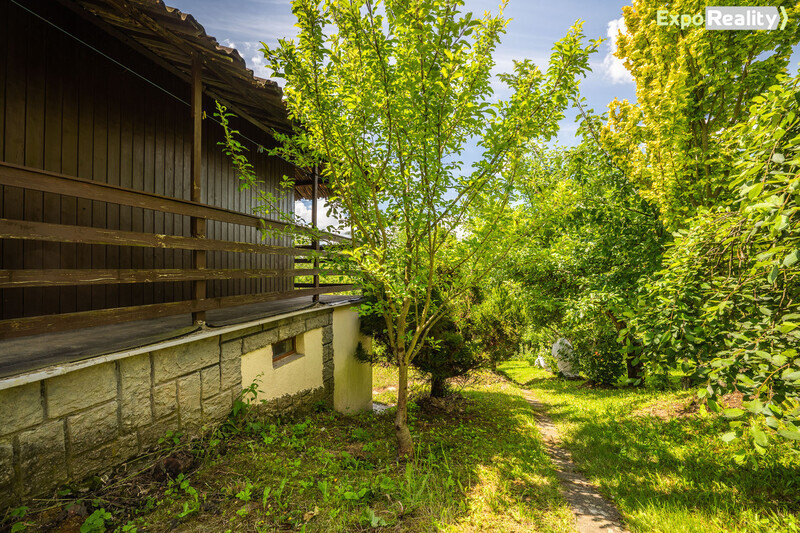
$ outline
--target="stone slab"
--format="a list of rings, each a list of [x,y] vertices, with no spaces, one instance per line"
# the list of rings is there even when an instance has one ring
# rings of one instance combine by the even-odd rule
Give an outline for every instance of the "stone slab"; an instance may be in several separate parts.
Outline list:
[[[221,381],[220,383],[221,389],[225,389],[238,386],[240,390],[242,381],[241,372],[242,340],[231,343],[224,343],[222,347],[220,369]]]
[[[177,395],[176,382],[172,381],[153,388],[153,413],[156,419],[167,417],[177,412]]]
[[[153,358],[153,374],[156,383],[161,383],[199,370],[218,363],[220,359],[220,348],[218,336],[183,344],[152,352]]]
[[[14,478],[13,457],[13,445],[11,441],[0,441],[0,488],[10,486]]]
[[[291,338],[305,332],[306,330],[305,320],[300,319],[279,328],[278,340],[282,340]]]
[[[220,422],[226,419],[232,408],[232,402],[230,393],[224,392],[216,396],[202,401],[202,414],[204,423],[215,422]]]
[[[217,394],[220,392],[220,365],[215,365],[215,366],[201,370],[202,399],[208,398]]]
[[[21,479],[26,494],[44,494],[50,491],[67,479],[65,434],[63,421],[53,421],[24,432],[19,435],[19,460]]]
[[[72,372],[46,380],[45,384],[48,418],[55,418],[108,401],[116,397],[117,393],[117,379],[114,363],[108,362]]]
[[[129,431],[135,428],[150,424],[152,420],[151,399],[151,367],[149,354],[143,354],[137,356],[121,360],[119,366],[121,386],[120,407],[122,430]]]
[[[110,443],[72,458],[70,464],[71,476],[76,480],[81,480],[91,475],[95,475],[111,469],[135,456],[139,452],[136,434],[127,434]]]
[[[44,412],[42,404],[40,382],[36,382],[0,391],[0,413],[2,413],[2,423],[0,423],[0,436],[9,434],[42,423],[44,416]]]
[[[324,328],[323,327],[322,341],[323,345],[326,344],[331,343],[333,340],[333,328],[329,326]]]
[[[201,405],[201,374],[199,372],[183,377],[178,380],[178,397],[179,413],[181,428],[185,430],[192,429],[196,429],[200,424],[202,416]]]
[[[116,438],[118,434],[117,402],[112,401],[76,415],[68,417],[67,424],[71,454],[79,454]]]
[[[274,328],[263,332],[243,339],[243,344],[242,353],[249,353],[279,341],[279,328]]]
[[[308,331],[322,327],[327,326],[331,324],[331,312],[326,312],[317,316],[306,319],[305,329]]]

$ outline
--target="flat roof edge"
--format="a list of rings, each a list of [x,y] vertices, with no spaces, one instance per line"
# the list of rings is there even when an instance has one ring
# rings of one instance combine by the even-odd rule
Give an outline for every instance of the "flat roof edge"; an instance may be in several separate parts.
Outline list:
[[[116,361],[154,351],[232,332],[289,318],[322,310],[354,305],[358,300],[346,300],[346,301],[326,303],[282,314],[270,316],[233,325],[217,327],[207,327],[187,335],[139,347],[97,356],[92,356],[86,359],[69,363],[58,364],[12,376],[0,378],[0,391],[44,380],[101,364]]]

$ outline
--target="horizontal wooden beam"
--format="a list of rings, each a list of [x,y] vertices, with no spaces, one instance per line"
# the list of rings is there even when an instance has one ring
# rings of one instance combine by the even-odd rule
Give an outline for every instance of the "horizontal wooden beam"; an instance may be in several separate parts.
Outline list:
[[[282,292],[222,297],[117,308],[23,318],[0,321],[0,339],[10,338],[105,325],[136,320],[150,319],[257,303],[282,300],[319,294],[346,292],[357,289],[356,285],[340,285],[336,287],[327,287],[316,289],[305,289]]]
[[[305,256],[312,255],[314,251],[283,247],[257,244],[158,234],[145,233],[89,227],[4,219],[0,219],[0,238],[88,244],[125,246],[232,252],[237,253],[245,253]]]
[[[313,283],[295,283],[294,285],[295,287],[304,288],[316,287],[318,286]],[[335,287],[341,285],[340,283],[319,283],[318,287]]]
[[[294,225],[186,200],[173,198],[66,175],[8,163],[0,161],[0,185],[6,185],[105,202],[121,205],[208,219],[245,226],[283,231],[293,230],[305,235],[310,235],[309,229]],[[348,238],[326,233],[324,237],[329,240],[340,242],[348,241]]]
[[[172,282],[221,279],[280,278],[313,275],[319,273],[323,275],[336,275],[335,271],[322,271],[315,269],[288,269],[284,270],[266,269],[206,269],[202,270],[184,269],[30,269],[26,270],[0,270],[0,289],[10,288],[45,287],[81,285]]]

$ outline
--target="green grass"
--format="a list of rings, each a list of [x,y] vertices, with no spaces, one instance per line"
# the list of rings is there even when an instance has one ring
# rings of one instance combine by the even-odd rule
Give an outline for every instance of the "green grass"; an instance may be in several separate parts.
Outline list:
[[[398,379],[396,367],[385,365],[377,364],[373,366],[373,401],[388,405],[395,405],[397,400],[397,385]],[[429,392],[429,386],[423,374],[417,371],[414,367],[409,367],[409,392],[411,398],[421,398]]]
[[[511,361],[501,365],[499,369],[517,383],[529,389],[544,403],[580,470],[619,506],[628,526],[634,531],[695,532],[722,531],[798,531],[800,527],[800,457],[787,445],[776,445],[763,457],[750,456],[751,460],[742,465],[736,463],[733,456],[746,448],[743,443],[725,444],[718,437],[727,424],[703,409],[687,416],[669,416],[669,404],[685,405],[694,394],[689,391],[659,391],[651,389],[592,389],[580,387],[580,382],[559,380],[546,371],[532,367],[525,361]],[[654,411],[662,414],[658,416],[648,413]]]
[[[101,508],[112,514],[106,525],[109,531],[207,531],[368,531],[380,526],[395,531],[571,531],[572,514],[559,493],[555,474],[536,429],[531,409],[516,386],[489,373],[480,383],[458,397],[442,402],[421,399],[411,404],[410,419],[417,458],[408,464],[397,464],[392,426],[394,409],[379,415],[370,413],[349,417],[327,411],[282,420],[253,417],[236,419],[236,430],[173,452],[173,456],[187,455],[191,449],[196,463],[175,480],[156,479],[149,470],[131,479],[114,478],[105,486],[81,496],[88,513]],[[69,499],[46,503],[51,510],[41,513],[31,510],[22,522],[29,524],[29,530],[58,530]],[[378,369],[376,385],[386,387],[393,381],[392,369]]]

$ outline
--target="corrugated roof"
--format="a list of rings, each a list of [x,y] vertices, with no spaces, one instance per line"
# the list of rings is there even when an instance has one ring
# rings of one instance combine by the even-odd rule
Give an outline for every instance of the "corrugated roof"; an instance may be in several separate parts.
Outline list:
[[[313,180],[312,173],[298,168],[294,176],[295,186],[295,199],[298,200],[302,199],[311,200],[312,196]],[[318,186],[318,197],[323,198],[329,197],[329,191],[321,177]]]
[[[203,64],[202,77],[206,93],[228,106],[232,111],[269,132],[271,128],[287,133],[292,131],[292,125],[287,116],[287,112],[282,100],[282,91],[275,82],[254,76],[237,50],[220,45],[214,37],[207,35],[202,25],[191,15],[166,5],[160,0],[73,0],[76,4],[99,19],[95,21],[109,29],[119,32],[128,44],[150,53],[150,57],[180,77],[188,81],[191,76],[192,55],[199,54]]]

